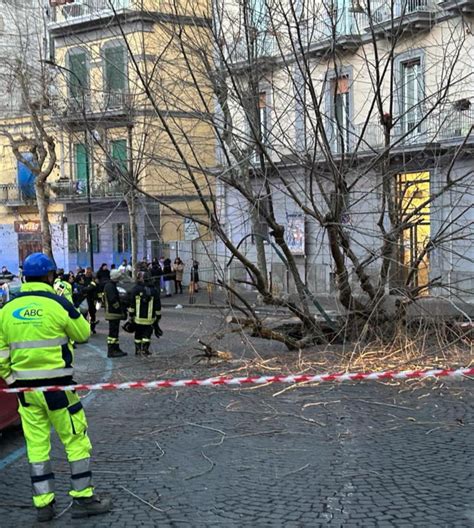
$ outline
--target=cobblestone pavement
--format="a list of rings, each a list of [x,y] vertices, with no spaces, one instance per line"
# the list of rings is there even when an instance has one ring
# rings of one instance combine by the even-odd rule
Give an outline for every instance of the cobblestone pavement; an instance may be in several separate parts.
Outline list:
[[[223,387],[94,393],[85,400],[94,450],[94,470],[97,489],[112,494],[115,509],[108,515],[74,522],[67,511],[50,525],[57,527],[160,527],[177,526],[279,527],[474,527],[474,386],[471,380],[449,382],[422,382],[346,384],[291,388],[281,386],[230,388]],[[113,362],[104,358],[104,322],[99,327],[102,333],[77,350],[78,381],[154,379],[215,375],[230,369],[223,365],[192,364],[196,339],[219,325],[219,312],[167,309],[162,326],[166,335],[154,345],[155,355],[147,361],[130,356]],[[0,468],[9,462],[0,472],[0,527],[35,526],[35,512],[31,506],[28,469],[25,457],[21,456],[22,435],[16,430],[0,437]],[[67,508],[68,468],[61,447],[54,441],[53,458],[57,480],[59,512]],[[243,355],[251,353],[251,345],[234,337],[233,350]],[[130,338],[124,347],[131,351]]]

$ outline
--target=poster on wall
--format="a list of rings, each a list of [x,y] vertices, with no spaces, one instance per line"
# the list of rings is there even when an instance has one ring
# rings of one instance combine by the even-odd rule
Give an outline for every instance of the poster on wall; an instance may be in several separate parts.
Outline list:
[[[192,219],[186,218],[184,220],[184,240],[188,241],[192,241],[196,239],[200,236],[199,230],[197,225]]]
[[[305,222],[304,215],[298,214],[287,214],[287,218],[286,241],[291,252],[296,255],[305,255]]]

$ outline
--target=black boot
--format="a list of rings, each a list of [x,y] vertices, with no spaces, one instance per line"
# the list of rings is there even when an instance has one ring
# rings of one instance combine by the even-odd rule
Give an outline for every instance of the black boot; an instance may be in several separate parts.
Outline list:
[[[51,503],[44,507],[38,508],[37,509],[37,521],[40,522],[47,522],[53,519],[55,515],[55,509],[54,505],[55,501],[53,500]]]
[[[120,350],[118,344],[108,344],[108,352],[107,357],[111,358],[115,358],[122,357],[127,355],[128,354]]]
[[[142,354],[142,343],[135,343],[135,355],[137,356],[141,356]]]
[[[90,323],[91,332],[92,334],[96,334],[96,330],[95,329],[98,323],[100,322],[96,321],[95,321]]]
[[[117,354],[119,355],[117,357],[127,356],[129,354],[126,352],[119,348],[121,347],[120,346],[119,343],[116,343],[114,346]]]
[[[107,497],[100,498],[97,494],[91,497],[85,498],[77,498],[73,499],[73,503],[71,509],[71,518],[83,518],[106,513],[110,511],[112,507],[111,499]]]
[[[150,344],[149,342],[147,343],[143,343],[142,346],[142,352],[144,356],[150,356],[151,354],[150,348]]]

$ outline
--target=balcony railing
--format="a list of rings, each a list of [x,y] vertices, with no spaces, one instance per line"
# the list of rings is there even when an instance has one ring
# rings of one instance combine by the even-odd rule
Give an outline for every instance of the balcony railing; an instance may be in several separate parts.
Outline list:
[[[251,61],[257,61],[276,56],[279,50],[278,48],[278,44],[274,35],[267,31],[259,31],[254,38],[247,39],[243,38],[238,39],[228,44],[229,59],[233,64],[242,63],[247,63]]]
[[[343,36],[358,35],[362,32],[368,24],[366,15],[362,13],[352,13],[346,8],[339,10],[335,10],[331,13],[327,13],[318,19],[314,25],[313,30],[308,32],[308,45],[322,40],[335,39]]]
[[[92,99],[92,95],[90,91],[85,91],[83,97],[57,97],[53,99],[52,104],[53,113],[58,118],[77,121],[83,120],[87,117],[90,118],[99,116],[106,117],[106,113],[112,113],[123,112],[129,113],[133,108],[133,104],[137,102],[128,91],[105,92],[101,95],[98,91],[94,95],[95,99]]]
[[[36,198],[34,188],[30,187],[22,187],[17,184],[0,184],[0,204],[11,205],[9,206],[20,205],[24,205],[35,204]]]
[[[86,181],[68,181],[58,181],[50,184],[51,193],[53,194],[56,201],[83,201],[88,199],[87,186]],[[120,181],[114,181],[110,182],[106,181],[92,181],[90,184],[90,197],[91,201],[122,198],[127,189],[126,185]]]
[[[397,21],[397,26],[403,23],[403,18],[418,13],[433,13],[438,9],[435,0],[397,0],[392,3],[392,2],[385,0],[372,0],[371,5],[371,16],[373,25],[383,24],[392,20]],[[398,21],[401,17],[402,21]]]
[[[438,112],[434,112],[424,120],[411,123],[403,119],[397,121],[391,132],[389,148],[398,149],[405,149],[432,143],[446,144],[453,143],[459,144],[467,138],[470,143],[474,142],[474,109],[459,111],[452,109],[444,109]],[[377,152],[385,147],[384,129],[379,122],[373,122],[363,123],[350,126],[348,141],[344,142],[345,151],[349,153],[357,152],[362,153]],[[331,146],[334,154],[341,154],[340,142],[332,141]]]
[[[85,181],[73,181],[67,180],[63,181],[59,181],[47,183],[46,187],[49,203],[75,201],[84,201],[88,200],[87,185]],[[20,186],[16,183],[0,185],[0,203],[9,206],[20,206],[35,205],[36,199],[34,188],[24,187]],[[91,182],[90,189],[90,197],[91,201],[100,201],[123,198],[129,187],[121,181],[117,180],[110,182],[106,181],[96,182]]]
[[[103,111],[112,110],[122,110],[131,109],[132,105],[132,98],[131,94],[126,91],[117,91],[113,92],[105,92],[103,95]]]
[[[52,3],[52,19],[53,23],[75,23],[81,21],[80,19],[92,19],[96,17],[108,16],[115,11],[119,11],[131,7],[132,0],[76,0],[71,3],[66,3],[63,5],[58,5],[58,1]]]

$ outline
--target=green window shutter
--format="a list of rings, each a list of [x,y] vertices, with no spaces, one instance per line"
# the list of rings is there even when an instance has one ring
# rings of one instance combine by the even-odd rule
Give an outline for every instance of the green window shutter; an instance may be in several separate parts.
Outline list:
[[[75,164],[76,176],[76,180],[80,182],[86,182],[88,178],[89,166],[89,162],[87,149],[84,144],[75,144],[74,147]]]
[[[121,92],[125,91],[126,85],[126,73],[125,50],[122,46],[107,48],[104,53],[105,67],[105,88],[107,92]]]
[[[97,224],[93,224],[95,225],[92,225],[92,242],[93,252],[97,254],[100,250],[99,239],[99,227]]]
[[[115,168],[119,170],[122,175],[126,175],[127,171],[127,140],[121,140],[115,140],[111,142],[111,157],[114,163]]]
[[[86,53],[83,52],[79,53],[73,53],[69,55],[69,86],[70,96],[75,99],[80,100],[84,95],[84,93],[88,86],[87,58]]]
[[[68,248],[69,252],[74,253],[76,253],[78,249],[77,248],[77,226],[75,225],[68,224]]]

